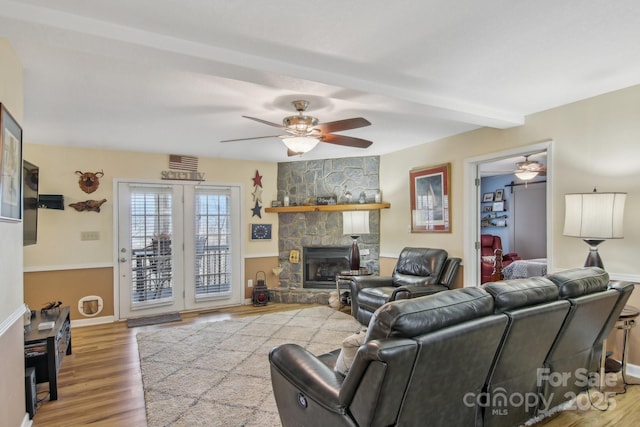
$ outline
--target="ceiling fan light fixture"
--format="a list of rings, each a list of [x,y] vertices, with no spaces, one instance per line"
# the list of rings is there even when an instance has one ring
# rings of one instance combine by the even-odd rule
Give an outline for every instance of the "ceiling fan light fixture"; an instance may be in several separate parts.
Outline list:
[[[307,152],[313,149],[319,143],[319,139],[314,137],[302,136],[295,136],[297,137],[284,138],[282,139],[287,148],[293,152],[302,154]]]
[[[520,170],[515,172],[515,176],[520,179],[524,181],[530,180],[536,177],[539,173],[538,171],[524,170]]]
[[[296,116],[291,116],[283,118],[283,125],[287,128],[296,132],[301,133],[306,133],[310,131],[314,126],[318,125],[319,121],[317,118],[311,116],[301,115]]]

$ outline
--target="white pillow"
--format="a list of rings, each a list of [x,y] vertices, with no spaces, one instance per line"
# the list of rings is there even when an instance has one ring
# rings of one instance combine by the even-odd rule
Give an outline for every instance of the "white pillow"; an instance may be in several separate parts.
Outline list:
[[[336,362],[335,370],[343,375],[347,374],[352,364],[358,349],[364,342],[366,334],[366,329],[363,329],[349,336],[342,341],[342,347],[337,359]]]

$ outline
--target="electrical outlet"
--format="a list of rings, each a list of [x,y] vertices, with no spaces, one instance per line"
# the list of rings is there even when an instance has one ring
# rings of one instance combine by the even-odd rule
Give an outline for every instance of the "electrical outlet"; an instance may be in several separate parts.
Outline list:
[[[249,288],[253,287],[253,279],[248,279],[248,286]]]
[[[80,237],[81,241],[91,241],[100,240],[100,233],[97,231],[82,231]]]

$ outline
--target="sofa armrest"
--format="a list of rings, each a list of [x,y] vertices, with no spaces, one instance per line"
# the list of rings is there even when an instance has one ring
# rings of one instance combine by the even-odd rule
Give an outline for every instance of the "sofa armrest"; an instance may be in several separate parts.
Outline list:
[[[340,413],[344,412],[344,407],[339,402],[339,394],[344,377],[336,372],[307,350],[296,344],[284,344],[272,349],[269,354],[271,369],[276,371],[297,389],[311,398],[323,407],[331,411]]]
[[[352,290],[358,291],[359,290],[365,288],[392,286],[392,277],[380,276],[355,276],[351,278]]]
[[[409,299],[429,295],[449,289],[447,286],[441,285],[432,284],[430,285],[402,286],[396,288],[393,292],[388,301],[393,301],[403,299]]]

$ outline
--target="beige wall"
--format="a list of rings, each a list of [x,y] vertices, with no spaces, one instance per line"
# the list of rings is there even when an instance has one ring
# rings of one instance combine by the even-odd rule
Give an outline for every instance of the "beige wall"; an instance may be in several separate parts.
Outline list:
[[[383,210],[381,222],[381,255],[396,256],[404,246],[428,246],[445,248],[454,256],[463,257],[463,213],[472,201],[464,200],[463,168],[465,159],[552,139],[552,183],[549,187],[552,196],[553,268],[562,269],[583,265],[588,251],[586,244],[578,239],[562,236],[564,217],[564,194],[574,192],[589,192],[596,186],[601,191],[619,191],[628,193],[624,228],[625,238],[621,240],[607,241],[600,246],[600,253],[610,274],[640,279],[635,263],[640,253],[640,229],[635,223],[640,207],[640,164],[637,160],[640,155],[640,85],[529,116],[523,126],[505,130],[481,129],[387,155],[381,157],[381,183],[384,200],[391,203],[391,209]],[[410,211],[408,177],[411,168],[443,163],[452,163],[452,233],[444,234],[426,233],[412,234],[407,231],[410,221]]]
[[[168,170],[168,154],[182,154],[176,153],[161,154],[89,149],[31,144],[25,144],[25,158],[40,167],[40,185],[39,190],[41,194],[64,194],[66,208],[62,211],[49,209],[39,209],[38,245],[25,247],[24,254],[25,269],[29,270],[65,266],[80,267],[113,263],[113,179],[160,179],[162,171]],[[271,200],[276,197],[277,165],[272,163],[208,158],[199,158],[198,171],[204,173],[206,182],[242,184],[243,188],[242,200],[243,224],[272,222],[277,236],[277,214],[266,214],[262,209],[262,219],[251,216],[253,179],[256,169],[262,176],[264,204],[270,205]],[[245,228],[244,254],[248,256],[277,254],[277,240],[258,242],[248,241],[248,224]],[[84,193],[78,186],[76,171],[104,171],[99,188],[92,194]],[[78,212],[67,205],[89,199],[99,200],[104,198],[109,201],[101,206],[101,212]],[[100,231],[100,241],[80,241],[80,231]]]
[[[607,241],[600,245],[600,253],[607,269],[613,278],[640,282],[640,274],[635,263],[640,257],[640,227],[636,224],[640,209],[640,134],[640,85],[528,116],[523,126],[505,130],[481,129],[387,155],[381,157],[380,180],[385,201],[390,202],[393,208],[381,211],[381,255],[393,258],[406,246],[423,246],[444,248],[453,256],[464,257],[464,212],[474,201],[464,200],[464,160],[470,158],[552,139],[551,185],[547,188],[551,192],[553,248],[552,271],[582,266],[588,251],[586,244],[579,239],[562,236],[564,209],[564,194],[575,192],[590,192],[596,185],[599,191],[628,192],[625,210],[624,239]],[[410,221],[408,170],[412,168],[451,162],[452,168],[452,234],[412,234],[407,231]],[[640,366],[640,330],[636,328],[632,332],[630,362]],[[629,303],[640,307],[640,292],[637,288]]]
[[[102,150],[32,144],[25,144],[25,158],[40,167],[40,194],[63,194],[65,201],[65,210],[39,209],[38,244],[24,248],[25,290],[29,302],[33,302],[36,307],[48,300],[62,300],[64,304],[71,306],[71,318],[75,320],[82,316],[77,312],[77,302],[80,297],[88,295],[99,295],[105,300],[105,307],[100,316],[113,315],[113,278],[109,279],[110,287],[104,285],[105,269],[113,271],[113,234],[114,208],[113,191],[114,179],[160,179],[161,171],[168,170],[168,154],[159,154]],[[200,158],[198,170],[204,173],[206,182],[238,184],[242,185],[243,258],[278,257],[277,238],[267,241],[249,241],[249,223],[272,223],[274,236],[278,233],[277,214],[267,214],[262,209],[262,219],[252,215],[253,199],[253,179],[257,169],[263,177],[263,204],[268,207],[277,194],[277,165],[272,163],[206,158]],[[84,193],[78,186],[76,171],[104,171],[99,188],[92,194]],[[77,212],[68,204],[90,199],[99,200],[104,198],[108,200],[101,208],[101,212]],[[99,231],[100,241],[80,241],[81,231]],[[246,277],[253,277],[255,271],[248,271]],[[248,291],[243,298],[250,298],[252,292]]]
[[[22,245],[22,223],[18,222],[0,222],[0,296],[0,361],[0,376],[1,380],[0,393],[0,426],[20,426],[26,413],[24,394],[24,353],[23,348],[24,340],[23,319],[19,314],[23,303],[23,290],[22,267],[23,260]],[[23,122],[23,70],[18,58],[7,40],[0,38],[0,101],[21,125]]]

